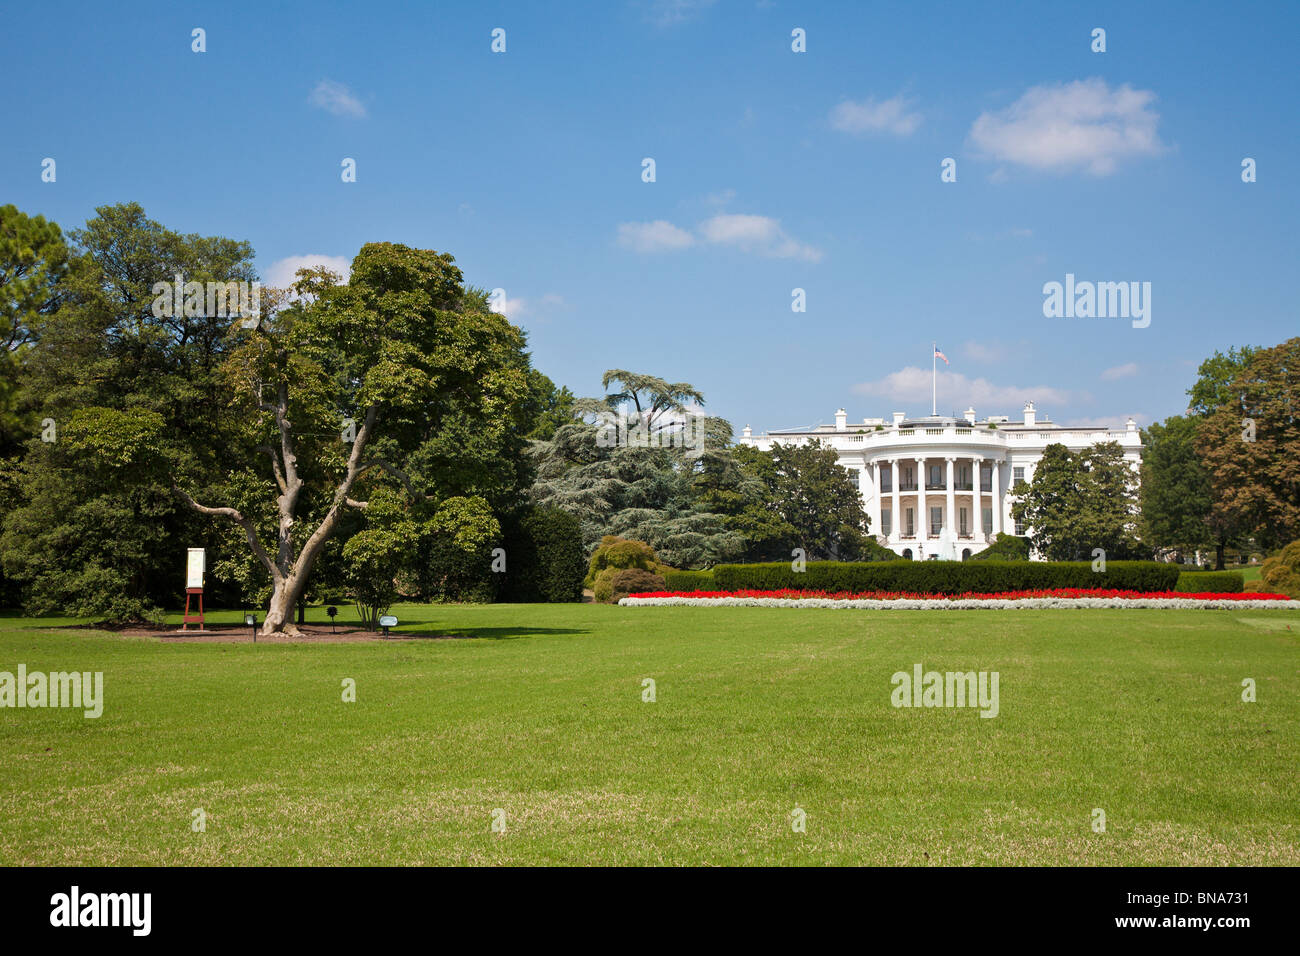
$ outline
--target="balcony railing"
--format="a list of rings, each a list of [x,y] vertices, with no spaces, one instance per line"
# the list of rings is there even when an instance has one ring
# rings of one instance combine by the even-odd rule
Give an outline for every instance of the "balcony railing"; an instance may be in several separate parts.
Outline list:
[[[970,482],[956,482],[954,486],[954,490],[959,491],[971,491],[973,486]]]
[[[899,485],[899,490],[902,492],[914,492],[918,490],[915,482],[908,483],[904,482]]]
[[[991,482],[983,482],[982,480],[980,487],[980,492],[992,492],[992,487]]]
[[[946,483],[941,482],[939,483],[932,483],[927,480],[925,487],[926,491],[946,490]]]

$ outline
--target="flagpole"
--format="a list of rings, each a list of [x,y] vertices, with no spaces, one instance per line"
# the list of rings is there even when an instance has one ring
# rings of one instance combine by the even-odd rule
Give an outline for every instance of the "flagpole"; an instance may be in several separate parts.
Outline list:
[[[937,342],[932,342],[932,417],[937,417]]]

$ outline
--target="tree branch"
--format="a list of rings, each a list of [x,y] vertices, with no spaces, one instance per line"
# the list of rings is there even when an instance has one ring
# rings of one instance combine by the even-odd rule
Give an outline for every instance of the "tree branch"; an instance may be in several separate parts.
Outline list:
[[[196,512],[211,516],[222,516],[227,517],[244,530],[249,544],[255,555],[264,565],[275,581],[279,579],[279,572],[269,555],[262,546],[251,521],[235,508],[222,506],[213,507],[201,505],[191,496],[173,484],[172,493]]]

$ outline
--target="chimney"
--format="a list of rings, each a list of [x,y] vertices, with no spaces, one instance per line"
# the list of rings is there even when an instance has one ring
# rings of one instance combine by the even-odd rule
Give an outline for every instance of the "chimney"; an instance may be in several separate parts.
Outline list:
[[[845,431],[847,427],[847,411],[843,408],[839,408],[835,414],[835,429],[838,431]]]
[[[902,426],[906,413],[897,411],[892,413],[893,417],[893,425],[894,429],[898,429]]]
[[[976,420],[976,413],[973,406],[967,409],[964,414],[965,420],[970,424],[975,424]]]
[[[1024,406],[1024,426],[1031,427],[1036,424],[1036,416],[1033,402],[1026,402]]]
[[[743,429],[742,434],[744,438],[748,438],[752,437],[752,429],[750,425],[746,425]]]
[[[1128,417],[1126,425],[1126,430],[1129,432],[1135,432],[1138,430],[1136,420],[1132,417]]]

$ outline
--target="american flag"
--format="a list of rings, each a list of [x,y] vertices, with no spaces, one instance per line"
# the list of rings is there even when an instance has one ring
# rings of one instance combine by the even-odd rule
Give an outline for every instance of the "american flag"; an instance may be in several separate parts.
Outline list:
[[[945,365],[950,365],[949,361],[944,354],[940,351],[936,345],[934,348],[934,354],[936,358],[942,359],[945,363]]]

